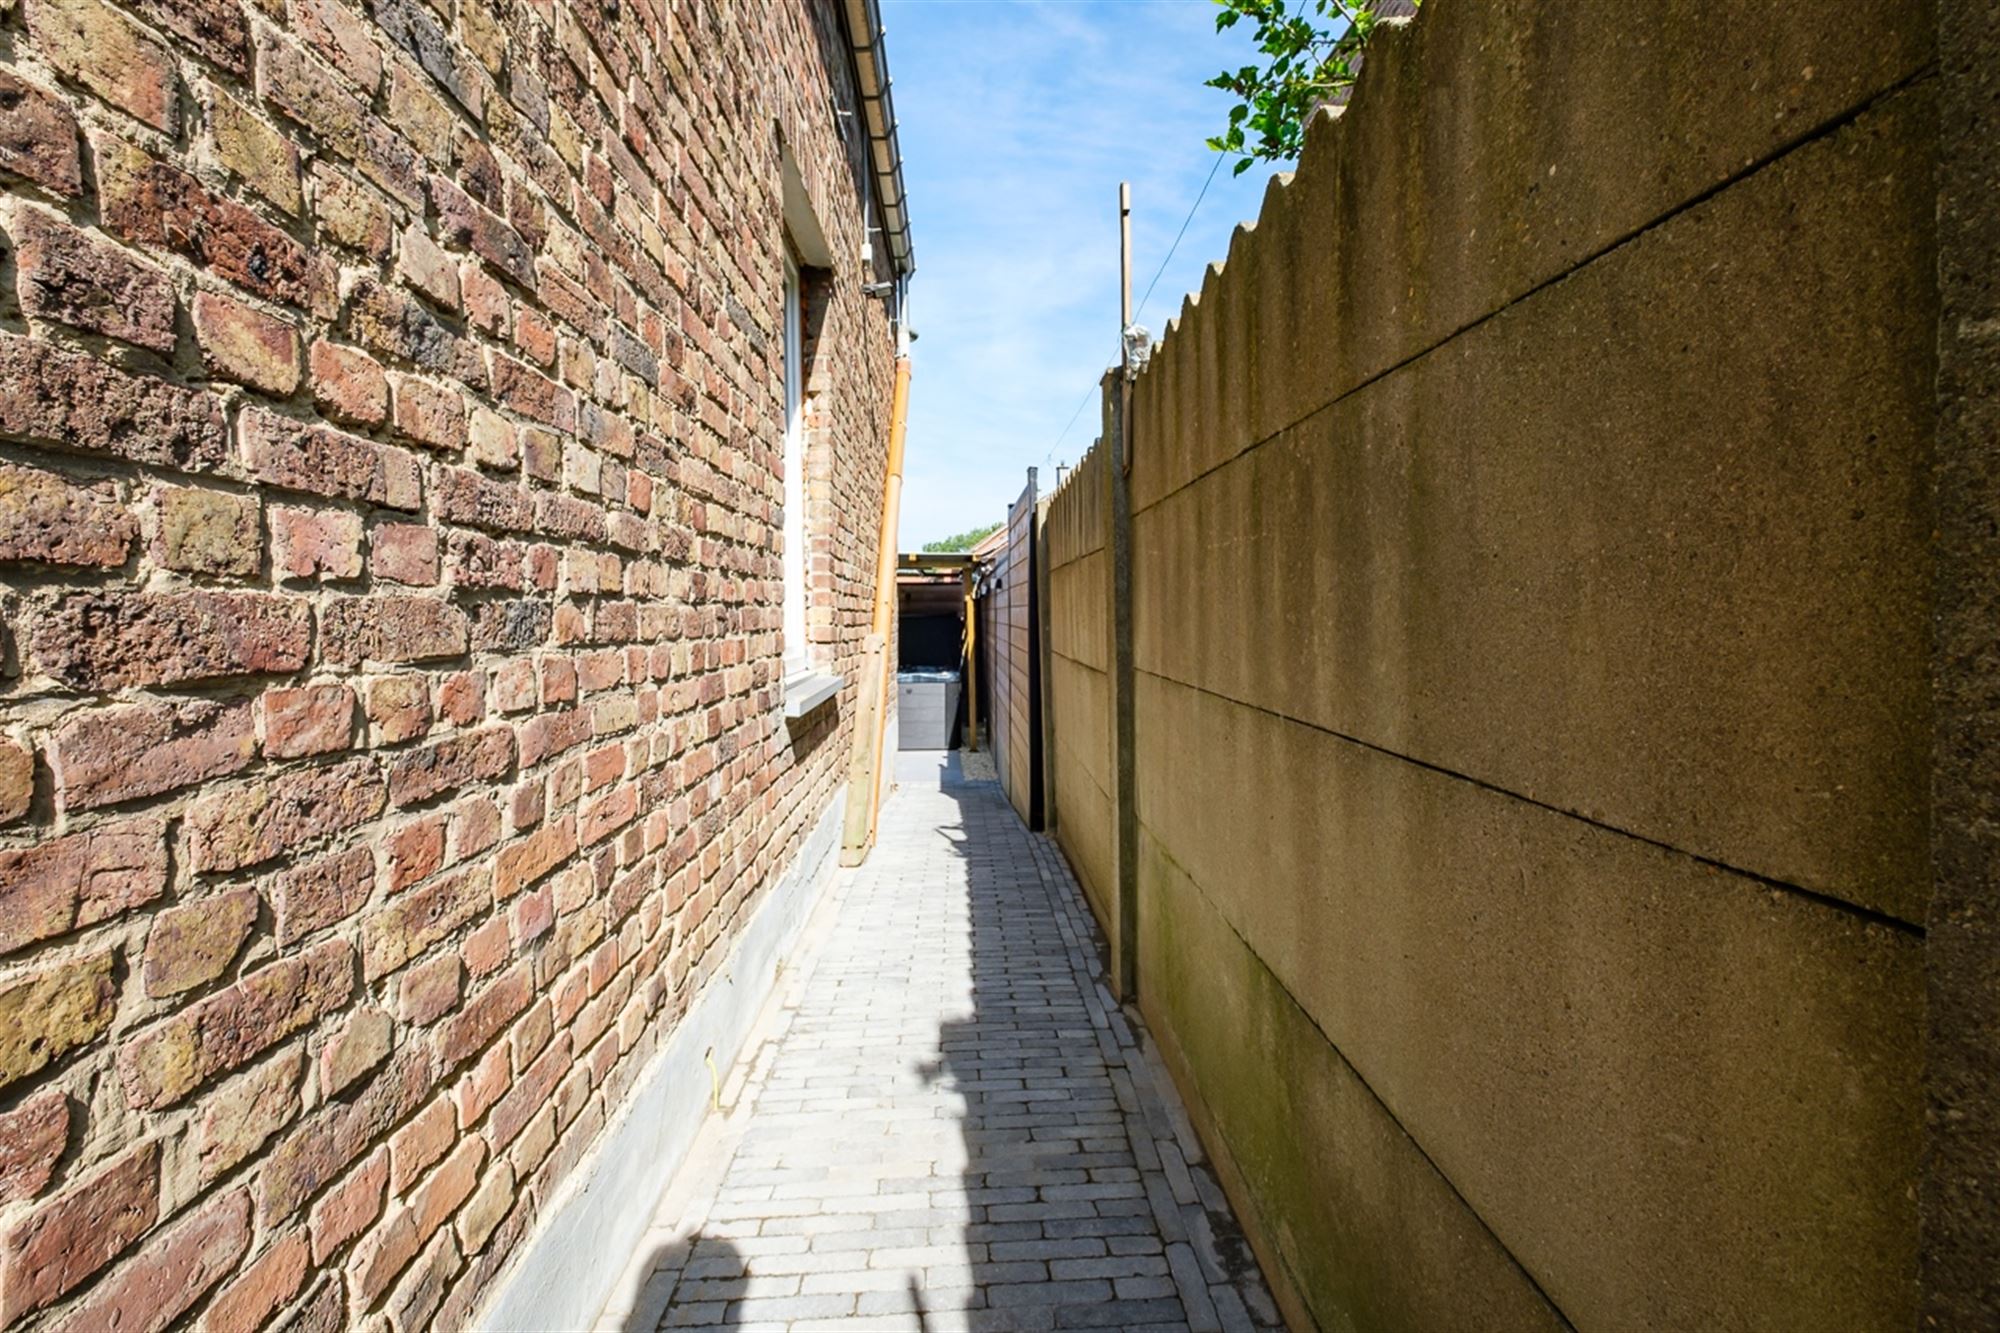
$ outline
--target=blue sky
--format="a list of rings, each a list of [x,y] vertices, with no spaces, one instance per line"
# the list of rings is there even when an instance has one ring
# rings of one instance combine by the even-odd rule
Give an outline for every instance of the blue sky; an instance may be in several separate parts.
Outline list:
[[[1117,184],[1129,178],[1134,194],[1135,301],[1152,279],[1216,160],[1203,141],[1223,126],[1231,99],[1202,85],[1214,72],[1250,59],[1242,29],[1218,35],[1211,0],[1072,0],[1064,4],[1007,0],[881,0],[918,260],[910,306],[915,348],[900,545],[905,549],[1003,517],[1030,466],[1043,466],[1042,485],[1053,484],[1055,461],[1074,463],[1097,433],[1093,406],[1056,442],[1089,388],[1116,353],[1118,308]],[[1225,257],[1231,229],[1256,214],[1271,168],[1261,165],[1237,178],[1224,164],[1138,320],[1158,335],[1210,261]]]

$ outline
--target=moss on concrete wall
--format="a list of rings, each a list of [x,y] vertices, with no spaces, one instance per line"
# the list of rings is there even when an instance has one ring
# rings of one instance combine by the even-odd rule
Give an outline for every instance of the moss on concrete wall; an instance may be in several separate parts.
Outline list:
[[[1299,173],[1276,183],[1134,385],[1132,468],[1140,997],[1296,1322],[1325,1327],[1908,1327],[1916,1315],[1925,910],[1930,890],[1932,499],[1937,324],[1934,41],[1929,6],[1816,0],[1798,5],[1432,0],[1415,24],[1387,29],[1346,112],[1315,124]],[[1097,479],[1051,506],[1057,743],[1063,844],[1091,880],[1112,857],[1108,570],[1112,540]]]

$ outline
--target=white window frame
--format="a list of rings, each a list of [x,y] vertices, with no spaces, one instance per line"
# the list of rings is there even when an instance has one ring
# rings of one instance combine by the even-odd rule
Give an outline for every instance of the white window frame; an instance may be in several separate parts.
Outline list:
[[[784,256],[783,369],[784,453],[782,556],[783,604],[782,627],[783,705],[786,718],[800,718],[835,696],[843,683],[840,676],[815,669],[809,636],[810,566],[807,521],[807,436],[805,410],[802,273],[795,257],[788,250]]]
[[[783,513],[783,653],[785,677],[789,680],[809,670],[806,606],[808,601],[805,508],[805,450],[802,283],[798,264],[788,252],[784,258],[783,394],[785,415]]]

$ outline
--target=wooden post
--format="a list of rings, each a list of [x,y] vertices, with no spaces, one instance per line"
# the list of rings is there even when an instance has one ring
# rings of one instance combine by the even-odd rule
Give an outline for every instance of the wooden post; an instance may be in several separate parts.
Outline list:
[[[962,573],[964,601],[965,630],[964,635],[966,670],[965,678],[967,705],[967,752],[978,752],[978,661],[977,612],[974,592],[975,570],[969,565]]]
[[[865,639],[862,675],[857,696],[857,711],[840,861],[843,866],[860,865],[869,850],[872,813],[869,794],[880,786],[874,737],[885,724],[880,705],[886,667],[886,641],[883,635],[870,633]]]
[[[864,668],[863,692],[857,711],[850,763],[847,827],[843,838],[842,865],[860,864],[872,842],[881,791],[884,738],[888,708],[887,693],[891,671],[886,652],[895,611],[898,528],[910,365],[906,354],[896,362],[878,551],[876,584],[870,636],[873,665]],[[864,814],[857,832],[854,815],[857,805]]]

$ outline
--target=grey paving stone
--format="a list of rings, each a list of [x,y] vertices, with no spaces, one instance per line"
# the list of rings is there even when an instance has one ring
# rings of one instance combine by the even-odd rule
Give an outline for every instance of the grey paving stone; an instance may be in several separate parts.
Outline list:
[[[654,1219],[651,1244],[670,1234],[680,1242],[680,1270],[641,1275],[646,1328],[666,1301],[659,1328],[924,1329],[929,1333],[1048,1333],[1055,1329],[1264,1330],[1279,1327],[1275,1309],[1137,1019],[1110,1002],[1089,910],[1054,845],[1022,826],[995,784],[936,777],[904,755],[900,788],[883,810],[878,843],[865,866],[838,876],[807,940],[780,979],[781,996],[728,1080],[731,1138],[703,1194]]]

